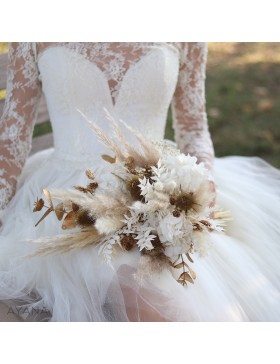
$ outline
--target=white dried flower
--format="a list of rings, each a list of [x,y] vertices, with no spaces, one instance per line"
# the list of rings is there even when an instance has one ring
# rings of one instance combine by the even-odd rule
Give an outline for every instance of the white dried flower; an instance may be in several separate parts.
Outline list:
[[[106,234],[104,235],[110,234],[120,229],[123,225],[123,223],[121,219],[123,217],[119,216],[108,216],[106,217],[101,217],[97,219],[95,223],[95,227],[100,234]]]
[[[164,185],[163,186],[162,182],[158,181],[154,183],[154,187],[156,191],[160,192],[163,191]]]

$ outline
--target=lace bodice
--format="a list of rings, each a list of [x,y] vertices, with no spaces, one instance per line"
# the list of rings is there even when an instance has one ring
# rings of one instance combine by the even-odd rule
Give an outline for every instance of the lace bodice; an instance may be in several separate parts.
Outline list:
[[[94,121],[106,129],[108,122],[105,116],[104,107],[115,117],[123,120],[153,139],[163,139],[168,107],[172,102],[173,120],[176,141],[183,152],[195,155],[211,169],[214,152],[206,119],[204,90],[206,55],[206,45],[197,43],[13,43],[10,47],[6,100],[0,126],[0,208],[4,208],[15,192],[16,184],[30,150],[32,132],[42,91],[45,95],[53,128],[55,153],[63,158],[87,158],[102,152],[100,144],[94,142],[88,126],[77,109],[81,111]]]

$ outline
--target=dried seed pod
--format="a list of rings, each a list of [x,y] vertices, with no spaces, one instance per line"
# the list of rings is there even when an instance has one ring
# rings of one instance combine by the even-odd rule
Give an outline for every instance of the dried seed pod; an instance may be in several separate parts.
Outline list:
[[[178,216],[179,218],[181,214],[179,210],[175,209],[173,212],[173,216],[178,218]]]
[[[171,205],[175,205],[176,201],[175,197],[173,196],[171,196],[170,199],[171,200],[169,200]]]
[[[149,179],[150,178],[153,176],[153,173],[150,165],[148,165],[145,167],[144,176]]]
[[[130,251],[137,242],[137,240],[131,235],[123,235],[120,239],[120,243],[123,248],[127,251]]]
[[[84,209],[80,209],[80,210],[76,212],[76,221],[78,225],[83,226],[92,226],[94,225],[96,220],[94,216],[90,213],[90,211]]]
[[[193,223],[193,230],[198,231],[203,231],[203,228],[197,223]]]
[[[151,242],[154,248],[159,248],[163,249],[163,246],[158,236],[156,236]]]
[[[42,198],[38,199],[38,197],[35,203],[34,202],[35,208],[34,206],[33,212],[36,212],[41,211],[44,206],[44,200]]]
[[[145,201],[144,196],[141,195],[141,189],[139,186],[139,177],[133,175],[132,177],[127,180],[126,179],[126,184],[129,191],[133,199],[143,202]]]
[[[181,193],[176,197],[176,205],[179,209],[184,211],[186,212],[192,208],[196,204],[195,201],[193,194],[194,193],[183,193],[185,192]]]

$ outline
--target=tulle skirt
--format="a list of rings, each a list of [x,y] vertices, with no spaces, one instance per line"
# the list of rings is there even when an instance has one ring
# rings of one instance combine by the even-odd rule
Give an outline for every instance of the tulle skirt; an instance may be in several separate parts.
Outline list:
[[[87,181],[84,170],[91,167],[97,176],[106,172],[104,165],[92,160],[83,162],[55,157],[54,151],[50,149],[36,154],[27,161],[16,196],[1,217],[2,223],[0,230],[0,301],[7,303],[7,321],[9,313],[16,313],[27,321],[35,320],[42,321],[280,321],[280,172],[259,158],[235,157],[216,158],[215,163],[214,174],[217,190],[217,204],[222,208],[230,211],[231,219],[228,223],[225,233],[211,233],[211,240],[208,250],[204,256],[194,254],[192,268],[197,273],[195,283],[182,286],[178,283],[168,269],[160,272],[147,272],[147,278],[139,282],[136,274],[140,260],[138,251],[123,252],[113,257],[113,267],[109,266],[100,259],[97,247],[93,246],[59,255],[37,256],[30,256],[39,246],[29,240],[44,236],[51,236],[62,233],[60,225],[54,216],[50,216],[35,228],[39,216],[32,212],[34,200],[42,195],[42,188],[68,188],[74,185],[85,185]]]

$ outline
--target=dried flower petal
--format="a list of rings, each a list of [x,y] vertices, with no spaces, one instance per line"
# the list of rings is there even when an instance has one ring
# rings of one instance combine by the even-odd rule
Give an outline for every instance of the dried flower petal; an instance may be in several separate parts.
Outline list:
[[[121,245],[126,251],[130,251],[137,243],[137,240],[131,235],[125,235],[121,237],[120,241]]]

